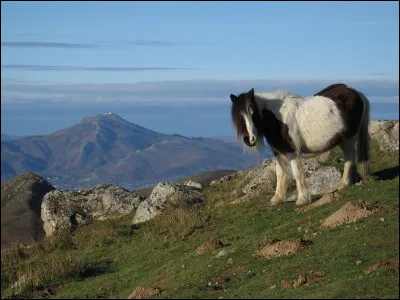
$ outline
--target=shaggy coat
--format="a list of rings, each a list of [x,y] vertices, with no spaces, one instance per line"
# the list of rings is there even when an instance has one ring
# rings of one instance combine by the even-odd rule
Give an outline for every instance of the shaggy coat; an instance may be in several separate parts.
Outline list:
[[[238,96],[231,94],[232,105],[231,116],[238,138],[242,137],[245,146],[261,148],[265,138],[277,159],[277,190],[272,202],[277,203],[283,201],[286,193],[287,168],[291,167],[296,181],[298,192],[297,204],[303,204],[310,201],[300,159],[302,153],[321,153],[338,146],[343,150],[345,159],[345,166],[342,179],[338,186],[339,190],[355,182],[357,176],[355,163],[356,155],[360,166],[360,175],[365,178],[369,172],[368,168],[370,156],[368,132],[369,116],[369,101],[362,93],[344,84],[333,84],[312,96],[304,98],[287,92],[255,93],[253,89]]]

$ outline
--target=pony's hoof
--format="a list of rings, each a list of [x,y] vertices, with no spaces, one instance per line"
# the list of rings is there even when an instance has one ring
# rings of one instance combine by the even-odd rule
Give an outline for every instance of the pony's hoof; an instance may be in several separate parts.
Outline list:
[[[302,196],[304,197],[299,197],[297,201],[296,200],[296,205],[301,206],[299,205],[303,205],[311,202],[310,198],[306,196]]]
[[[342,190],[350,186],[349,185],[349,184],[342,182],[341,181],[338,185],[338,191]]]
[[[279,197],[275,195],[271,200],[271,205],[276,205],[283,202],[283,198]]]

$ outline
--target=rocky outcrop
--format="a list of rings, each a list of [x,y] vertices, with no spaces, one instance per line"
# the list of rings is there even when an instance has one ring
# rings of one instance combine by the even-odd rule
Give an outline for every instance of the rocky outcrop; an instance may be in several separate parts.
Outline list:
[[[303,165],[306,177],[306,181],[309,187],[310,196],[325,194],[335,191],[341,178],[341,173],[337,168],[329,166],[324,166],[319,163],[319,157],[303,160]],[[262,164],[251,169],[246,172],[244,178],[239,182],[238,186],[244,194],[251,196],[255,196],[265,192],[274,194],[276,186],[276,163],[275,159],[265,159]],[[289,171],[288,180],[288,187],[295,186],[295,182],[291,173]]]
[[[84,189],[77,192],[67,191],[53,191],[45,195],[41,208],[41,217],[43,221],[43,227],[47,236],[51,235],[58,229],[67,227],[74,229],[81,224],[85,224],[94,220],[104,220],[122,216],[134,212],[138,207],[144,198],[119,186],[107,184],[102,184],[96,186]]]
[[[201,183],[190,180],[187,181],[183,184],[190,187],[198,188],[200,189],[202,188],[202,184]]]
[[[320,195],[333,192],[337,190],[339,181],[340,181],[342,176],[340,172],[337,168],[330,166],[324,166],[313,172],[311,174],[306,180],[309,188],[309,192],[312,196],[316,195]]]
[[[217,180],[214,180],[209,184],[213,185],[228,181],[229,181],[237,177],[238,173],[239,172],[234,172],[236,173],[229,174],[224,176]]]
[[[11,180],[1,185],[1,247],[7,247],[13,243],[18,242],[29,244],[40,239],[44,236],[43,225],[40,212],[43,195],[55,189],[50,183],[37,174],[30,172],[20,174]]]
[[[239,182],[238,187],[240,187],[243,193],[247,195],[256,195],[262,192],[268,192],[273,193],[275,190],[276,177],[276,173],[275,169],[276,167],[276,163],[275,159],[265,159],[262,164],[251,169],[246,172],[244,178]]]
[[[188,186],[169,182],[157,184],[150,195],[145,201],[141,202],[137,209],[134,217],[132,223],[137,224],[142,223],[151,219],[160,214],[165,207],[168,201],[173,204],[194,205],[200,203],[202,203],[205,199],[204,195],[200,192]]]
[[[379,120],[377,121],[370,121],[369,130],[370,137],[378,142],[381,151],[394,151],[399,150],[399,120]]]

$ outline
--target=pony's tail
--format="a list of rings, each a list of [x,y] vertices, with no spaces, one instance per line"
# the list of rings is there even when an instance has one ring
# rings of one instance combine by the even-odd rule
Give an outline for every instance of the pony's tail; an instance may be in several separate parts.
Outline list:
[[[370,170],[369,171],[370,153],[370,141],[368,129],[369,129],[370,113],[370,106],[369,101],[363,93],[358,92],[360,96],[363,101],[363,113],[358,135],[357,148],[357,158],[359,165],[359,173],[362,179],[368,178]]]

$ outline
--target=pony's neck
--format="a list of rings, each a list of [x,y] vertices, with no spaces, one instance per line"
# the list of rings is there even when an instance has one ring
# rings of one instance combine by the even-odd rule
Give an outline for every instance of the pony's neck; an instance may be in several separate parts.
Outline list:
[[[287,95],[289,95],[288,93],[279,91],[274,92],[264,93],[255,94],[254,99],[260,114],[261,116],[263,109],[267,109],[274,113],[276,116],[279,112],[279,111],[283,104]]]

